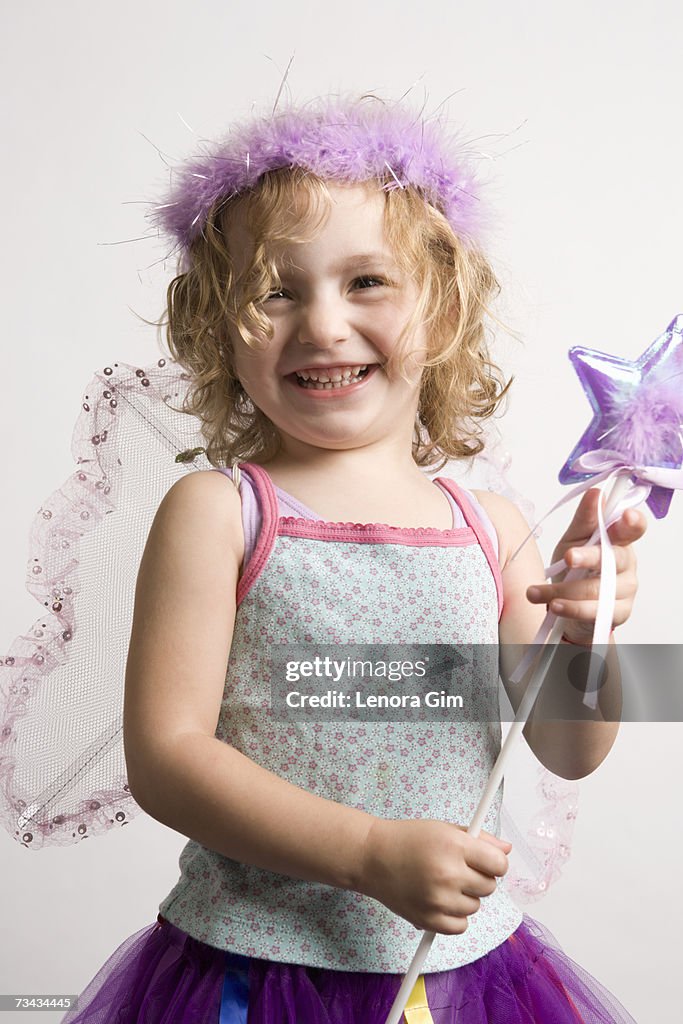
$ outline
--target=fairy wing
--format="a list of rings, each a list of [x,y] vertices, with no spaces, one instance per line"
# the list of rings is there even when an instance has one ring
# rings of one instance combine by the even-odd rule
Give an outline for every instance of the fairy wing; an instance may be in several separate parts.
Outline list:
[[[137,572],[152,519],[167,490],[181,475],[195,468],[211,468],[203,455],[197,419],[179,411],[188,380],[175,362],[163,359],[146,370],[120,363],[97,372],[87,387],[73,436],[72,451],[78,469],[40,506],[30,532],[27,588],[44,608],[41,615],[0,660],[0,820],[15,840],[30,848],[70,844],[127,823],[139,810],[128,789],[123,748],[123,686]]]

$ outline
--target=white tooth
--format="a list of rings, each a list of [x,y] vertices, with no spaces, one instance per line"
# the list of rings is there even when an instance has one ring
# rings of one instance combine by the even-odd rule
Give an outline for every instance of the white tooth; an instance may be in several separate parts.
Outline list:
[[[330,381],[319,381],[312,379],[305,385],[310,389],[323,390],[338,389],[347,387],[356,381],[350,380],[343,380],[334,382]]]
[[[318,390],[345,387],[358,381],[360,372],[367,369],[367,364],[338,368],[328,373],[324,372],[297,371],[297,377],[303,381],[308,386]]]
[[[338,382],[343,379],[358,375],[363,370],[367,368],[367,365],[357,365],[338,368],[330,372],[324,371],[297,371],[297,375],[304,380],[311,380],[323,383],[332,382]]]

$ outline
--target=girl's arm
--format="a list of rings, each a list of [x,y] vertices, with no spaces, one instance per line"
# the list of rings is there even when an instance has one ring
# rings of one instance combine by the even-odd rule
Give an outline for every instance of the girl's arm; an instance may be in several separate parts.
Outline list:
[[[131,792],[142,808],[165,825],[232,859],[288,875],[356,890],[366,837],[375,818],[362,811],[317,796],[278,777],[214,736],[220,709],[235,618],[238,572],[244,551],[239,495],[227,477],[209,471],[192,473],[174,484],[160,505],[151,528],[139,570],[126,675],[124,709],[124,745]]]
[[[561,643],[558,647],[539,698],[523,732],[536,757],[553,773],[568,779],[582,778],[595,770],[609,753],[618,732],[621,707],[621,680],[616,647],[612,636],[606,658],[606,674],[596,711],[592,712],[582,703],[589,660],[579,646]],[[538,600],[545,602],[562,591],[562,584],[546,584],[541,556],[532,536],[512,562],[510,557],[529,533],[529,527],[518,508],[504,497],[485,492],[473,492],[491,518],[499,537],[499,554],[504,590],[504,605],[499,627],[501,677],[514,711],[519,707],[530,673],[517,686],[508,681],[526,646],[531,643],[545,616],[546,604],[532,603],[527,593],[531,585],[541,588]],[[617,587],[619,622],[627,619],[635,590],[635,557],[626,545],[644,532],[644,518],[639,524],[627,526],[622,519],[610,528],[619,573]],[[574,585],[573,616],[591,632],[590,616],[595,614],[595,600],[586,597],[596,598],[598,581],[596,577]],[[596,502],[590,493],[584,497],[572,524],[573,528]],[[552,560],[560,557],[570,545],[560,542]]]

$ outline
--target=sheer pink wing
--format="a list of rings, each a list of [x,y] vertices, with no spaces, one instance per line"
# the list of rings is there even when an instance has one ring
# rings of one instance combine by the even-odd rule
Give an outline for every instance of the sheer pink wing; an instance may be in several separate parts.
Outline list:
[[[128,791],[122,734],[123,685],[137,571],[149,528],[160,501],[177,478],[190,470],[210,466],[201,452],[191,461],[175,461],[181,453],[201,447],[196,418],[178,412],[188,381],[176,363],[164,359],[144,370],[120,363],[97,372],[87,388],[71,445],[77,469],[37,512],[30,534],[27,588],[45,609],[27,632],[17,637],[0,663],[0,821],[16,840],[30,848],[73,843],[126,823],[140,810]]]

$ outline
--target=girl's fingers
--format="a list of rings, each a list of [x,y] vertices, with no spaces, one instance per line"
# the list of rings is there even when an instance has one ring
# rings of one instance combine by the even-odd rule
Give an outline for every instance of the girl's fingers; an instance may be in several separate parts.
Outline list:
[[[527,588],[527,598],[531,603],[545,604],[556,615],[582,622],[594,622],[597,615],[602,551],[601,545],[583,545],[574,541],[563,549],[561,545],[554,551],[553,562],[563,557],[569,569],[579,569],[584,571],[578,579],[567,580],[567,573],[552,583],[537,585]],[[609,528],[609,536],[614,546],[613,551],[616,569],[616,590],[613,626],[620,625],[629,618],[637,588],[636,568],[637,560],[632,544],[644,534],[647,526],[644,515],[635,508],[625,512],[616,523]]]
[[[568,616],[589,622],[593,607],[597,608],[602,560],[602,549],[600,545],[582,545],[575,542],[562,550],[561,546],[556,549],[552,561],[556,561],[563,557],[569,569],[583,570],[582,575],[574,580],[567,580],[566,572],[552,583],[536,585],[526,589],[529,602],[549,605],[557,614],[561,614],[558,602],[563,602],[568,609],[573,608],[574,612],[567,612]],[[625,512],[609,531],[610,539],[614,545],[613,552],[617,576],[616,583],[616,600],[631,601],[637,589],[636,571],[637,559],[632,543],[644,534],[647,525],[644,515],[635,508]]]
[[[561,601],[587,603],[596,602],[599,596],[600,586],[600,574],[582,577],[578,579],[530,587],[527,591],[527,596],[531,603],[542,604],[550,604],[554,601]],[[634,572],[624,571],[617,574],[615,596],[617,600],[632,598],[635,594],[637,589],[637,580]]]
[[[579,568],[589,570],[599,570],[601,565],[601,546],[596,545],[581,547],[570,547],[564,554],[564,558],[570,568]],[[615,546],[614,555],[617,572],[625,571],[634,560],[635,556],[632,550],[623,546]]]
[[[615,548],[615,557],[644,535],[647,528],[647,522],[643,513],[635,509],[630,509],[623,514],[618,521],[610,526],[608,534]],[[565,546],[558,545],[553,562],[563,556],[571,567],[580,565],[591,568],[599,565],[600,557],[600,545],[583,545],[579,542],[575,541]]]
[[[582,622],[595,622],[598,606],[597,601],[573,601],[556,599],[550,602],[549,608],[555,614],[564,618]],[[632,600],[622,600],[615,603],[612,622],[613,627],[619,626],[628,620],[632,607]]]
[[[642,537],[646,531],[647,527],[647,520],[643,513],[637,509],[629,509],[621,516],[619,520],[608,529],[608,533],[611,539],[616,543],[630,543]]]

